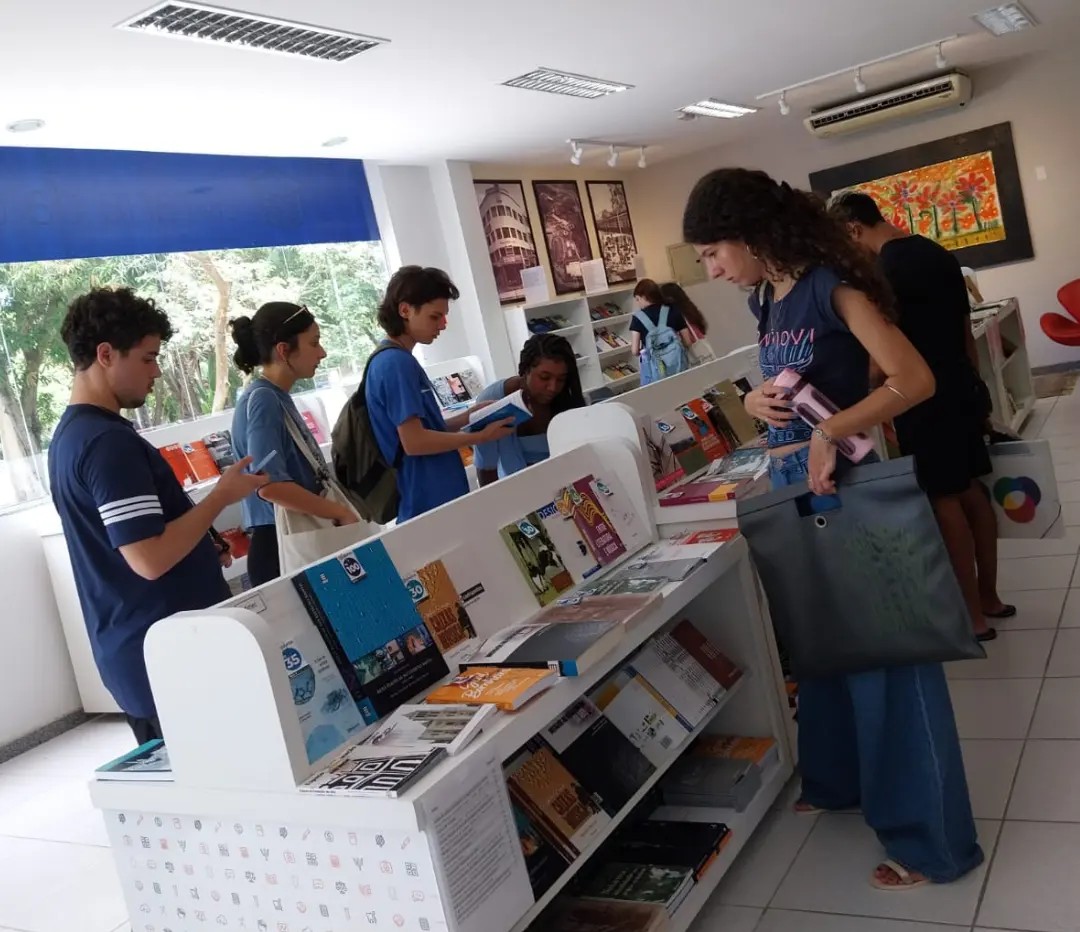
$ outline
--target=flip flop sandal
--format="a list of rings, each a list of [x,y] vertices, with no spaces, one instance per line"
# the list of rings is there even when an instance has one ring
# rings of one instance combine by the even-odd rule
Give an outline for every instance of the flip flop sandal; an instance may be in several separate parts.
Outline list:
[[[925,878],[914,880],[910,872],[900,864],[890,859],[886,859],[878,866],[889,868],[901,882],[897,884],[883,882],[877,878],[876,874],[871,876],[870,883],[874,888],[885,891],[908,891],[932,883],[929,879]]]
[[[1005,619],[1017,616],[1017,609],[1015,605],[1004,604],[1002,609],[996,612],[984,612],[984,617],[992,619]]]
[[[984,632],[976,633],[976,640],[979,642],[987,642],[995,640],[998,636],[998,631],[994,628],[990,627]]]
[[[818,814],[827,811],[822,808],[808,804],[804,799],[798,799],[792,808],[796,814],[803,815]]]

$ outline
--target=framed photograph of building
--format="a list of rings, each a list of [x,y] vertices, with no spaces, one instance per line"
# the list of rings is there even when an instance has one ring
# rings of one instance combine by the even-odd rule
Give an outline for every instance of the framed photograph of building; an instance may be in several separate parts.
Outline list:
[[[586,181],[586,188],[608,284],[613,285],[634,281],[636,277],[635,261],[637,247],[630,217],[624,185],[621,181]]]
[[[886,220],[906,231],[923,235],[954,251],[961,264],[979,268],[1034,258],[1034,253],[1010,124],[1003,123],[810,174],[811,187],[825,197],[850,189],[867,193],[877,202]]]
[[[533,186],[556,293],[560,295],[583,290],[584,284],[580,264],[592,259],[593,255],[577,181],[534,181]]]
[[[524,291],[521,280],[522,269],[540,265],[522,182],[516,181],[475,180],[474,186],[492,268],[495,278],[501,305],[510,304],[524,300]]]

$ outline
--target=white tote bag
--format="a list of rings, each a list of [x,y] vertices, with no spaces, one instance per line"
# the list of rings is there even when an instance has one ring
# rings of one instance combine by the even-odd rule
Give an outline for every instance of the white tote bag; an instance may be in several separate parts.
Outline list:
[[[274,511],[281,575],[291,575],[309,564],[317,562],[370,536],[376,529],[358,516],[357,523],[340,526],[330,520],[294,510],[275,504]],[[332,477],[324,460],[312,450],[289,411],[283,409],[286,427],[292,439],[311,466],[322,488],[321,497],[344,505],[355,514],[355,510],[336,480]]]
[[[1049,440],[996,443],[989,446],[993,473],[982,480],[988,488],[997,520],[999,538],[1020,539],[1061,538],[1066,536]]]

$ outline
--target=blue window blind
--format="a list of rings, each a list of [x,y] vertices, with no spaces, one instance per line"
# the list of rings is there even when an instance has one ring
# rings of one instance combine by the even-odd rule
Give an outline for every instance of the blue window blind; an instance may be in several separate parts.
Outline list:
[[[299,244],[377,240],[379,233],[361,160],[220,156],[122,151],[0,147],[0,262],[9,262]]]

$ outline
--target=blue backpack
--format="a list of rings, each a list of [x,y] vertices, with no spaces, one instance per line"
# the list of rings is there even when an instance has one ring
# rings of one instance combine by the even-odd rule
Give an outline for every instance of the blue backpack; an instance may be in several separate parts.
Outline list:
[[[660,311],[657,324],[653,324],[648,315],[641,310],[634,311],[634,317],[646,330],[640,362],[641,385],[646,385],[661,379],[686,371],[689,367],[688,354],[679,336],[668,324],[669,307],[663,306]]]

